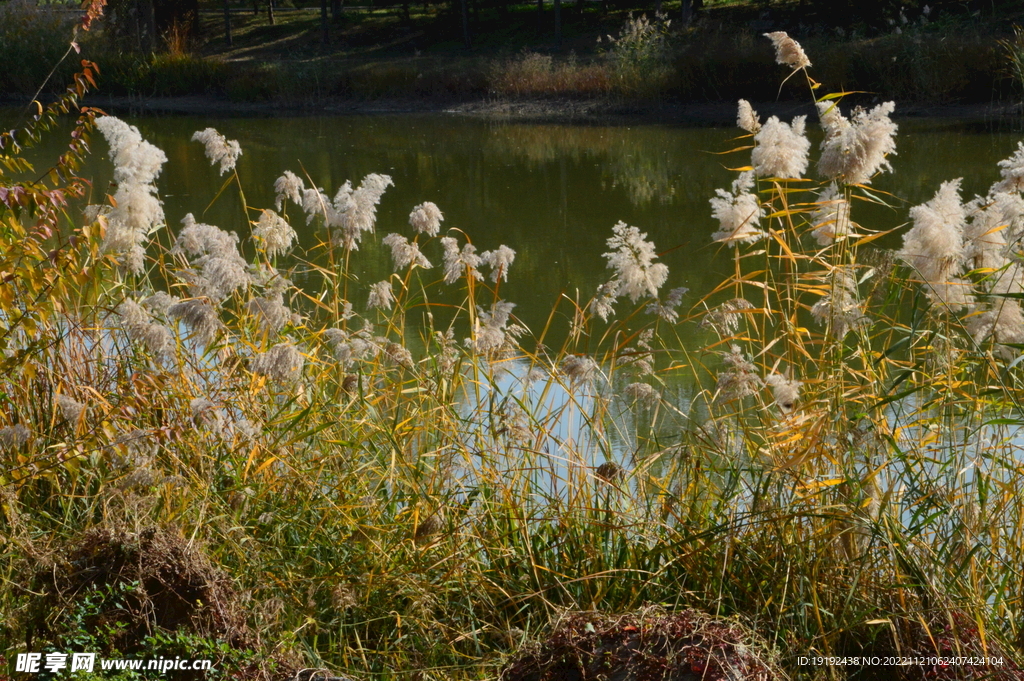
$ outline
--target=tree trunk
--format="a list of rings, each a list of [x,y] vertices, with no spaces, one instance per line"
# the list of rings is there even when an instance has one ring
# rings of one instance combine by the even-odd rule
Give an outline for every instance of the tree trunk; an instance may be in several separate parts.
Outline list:
[[[655,0],[655,5],[654,10],[656,15],[657,15],[661,14],[662,10],[662,0]]]
[[[149,52],[156,51],[158,47],[157,42],[157,36],[155,16],[155,9],[153,0],[143,0],[143,4],[145,15],[147,38],[147,48]]]
[[[339,20],[341,16],[342,8],[342,0],[332,0],[332,15],[335,21]]]
[[[274,8],[275,0],[268,0],[267,7],[268,21],[271,26],[275,25],[275,21]]]
[[[539,33],[543,33],[543,22],[544,0],[537,0],[538,18],[537,17],[538,31]]]
[[[692,21],[697,13],[703,8],[703,0],[682,0],[682,20],[684,25],[689,25]]]
[[[461,10],[462,24],[464,44],[467,49],[471,48],[471,40],[469,20],[469,13],[468,0],[461,0]]]
[[[554,0],[555,30],[555,34],[556,48],[560,50],[562,42],[561,11],[561,0]]]
[[[224,0],[223,3],[226,41],[228,46],[231,47],[233,43],[232,39],[230,13],[228,0]]]
[[[253,15],[258,16],[259,12],[258,4],[258,0],[253,0]]]
[[[328,10],[327,0],[321,0],[321,17],[322,39],[322,44],[326,46],[329,42],[329,33]]]

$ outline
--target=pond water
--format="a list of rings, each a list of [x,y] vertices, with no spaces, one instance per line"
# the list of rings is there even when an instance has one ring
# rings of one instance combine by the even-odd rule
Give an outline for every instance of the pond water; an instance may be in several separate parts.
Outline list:
[[[560,292],[587,300],[608,275],[602,255],[612,227],[619,219],[648,233],[671,270],[666,287],[689,287],[684,310],[725,277],[732,266],[727,254],[708,238],[717,227],[707,202],[717,188],[726,188],[736,174],[727,169],[749,164],[749,152],[718,155],[742,144],[736,128],[688,128],[665,125],[624,126],[550,125],[491,122],[448,115],[404,115],[274,118],[126,117],[148,140],[164,150],[169,160],[158,182],[169,225],[175,226],[186,213],[246,237],[248,231],[237,192],[229,189],[207,210],[224,181],[204,158],[202,144],[190,141],[193,132],[212,125],[244,149],[238,167],[250,207],[273,207],[273,182],[285,170],[308,176],[331,195],[348,178],[355,184],[368,173],[389,173],[395,182],[381,201],[376,233],[353,259],[353,271],[370,283],[385,278],[391,271],[389,251],[379,240],[390,231],[411,234],[407,219],[412,206],[433,200],[445,214],[444,227],[462,229],[482,251],[504,244],[518,251],[501,297],[517,303],[516,316],[530,328],[539,332]],[[873,229],[888,229],[906,222],[908,206],[928,200],[942,181],[962,176],[965,199],[982,192],[998,177],[997,162],[1013,153],[1021,133],[982,124],[927,120],[902,120],[893,174],[876,178],[874,186],[893,195],[894,210],[863,204],[855,205],[854,220]],[[111,174],[105,143],[97,133],[94,139],[96,153],[81,174],[94,180],[94,201],[103,199]],[[313,248],[319,239],[293,206],[290,218],[299,233],[299,251]],[[884,245],[898,245],[900,236],[894,233]]]

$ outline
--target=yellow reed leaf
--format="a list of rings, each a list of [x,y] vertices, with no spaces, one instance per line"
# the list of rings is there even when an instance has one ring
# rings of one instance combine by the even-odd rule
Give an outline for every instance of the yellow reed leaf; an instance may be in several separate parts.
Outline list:
[[[749,150],[755,147],[752,145],[745,145],[727,151],[719,152],[708,152],[714,155],[725,155],[741,151]],[[751,137],[751,135],[746,135],[736,139],[743,139],[741,138]]]
[[[277,460],[277,456],[273,455],[260,465],[254,473],[254,475],[258,475],[268,467],[275,461]]]
[[[834,478],[820,481],[814,481],[797,487],[798,490],[811,491],[826,487],[830,487],[838,485],[846,481],[842,478]]]
[[[794,455],[775,468],[776,472],[785,470],[796,467],[809,460],[814,457],[814,452],[804,451]]]
[[[865,236],[853,243],[853,247],[857,247],[863,244],[868,243],[893,232],[902,227],[898,227],[891,229]]]
[[[776,447],[781,447],[804,439],[804,434],[798,431],[794,432],[783,439],[778,441],[774,443]]]
[[[259,449],[258,445],[254,445],[251,450],[247,458],[242,477],[243,481],[248,479],[248,472],[257,454]]]

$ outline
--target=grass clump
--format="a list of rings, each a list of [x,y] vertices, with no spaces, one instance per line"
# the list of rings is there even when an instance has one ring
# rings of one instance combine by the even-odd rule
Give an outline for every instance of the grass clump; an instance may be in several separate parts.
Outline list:
[[[537,650],[522,654],[505,669],[501,677],[505,681],[571,681],[589,678],[663,678],[668,674],[688,674],[698,678],[721,680],[736,678],[769,680],[782,677],[773,657],[756,637],[736,622],[716,620],[698,612],[690,611],[668,614],[657,608],[646,608],[640,612],[620,617],[611,617],[597,613],[568,613],[557,624],[550,638]]]
[[[832,678],[839,669],[797,664],[800,655],[987,655],[999,661],[955,670],[972,678],[1016,676],[1021,625],[1020,346],[1021,151],[1006,160],[989,195],[963,202],[955,180],[910,213],[913,224],[899,253],[873,248],[889,227],[857,224],[856,204],[887,201],[879,179],[897,142],[891,103],[849,112],[810,78],[798,44],[775,34],[792,77],[810,87],[825,134],[813,183],[806,119],[763,121],[741,101],[736,181],[710,196],[716,243],[734,258],[734,274],[700,296],[678,288],[646,233],[620,221],[608,237],[607,280],[591,297],[561,295],[543,329],[525,329],[501,291],[523,264],[511,247],[474,240],[443,221],[443,206],[423,202],[376,244],[377,210],[393,181],[380,173],[328,187],[282,167],[273,206],[250,206],[236,166],[245,164],[244,150],[212,129],[196,133],[211,163],[209,200],[237,191],[242,208],[233,233],[190,214],[178,227],[166,224],[157,184],[166,156],[126,123],[76,105],[92,80],[91,70],[22,134],[4,133],[0,268],[0,454],[4,462],[0,522],[13,550],[0,557],[0,613],[23,613],[36,596],[25,585],[59,548],[112,523],[201,539],[210,563],[231,578],[250,631],[306,664],[379,678],[481,678],[495,675],[507,657],[568,609],[624,613],[654,603],[627,626],[704,626],[703,612],[743,623],[727,644],[756,631],[789,677]],[[109,200],[81,214],[68,206],[86,187],[74,171],[97,128],[110,146],[116,181]],[[31,168],[16,145],[51,133],[60,111],[78,110],[67,153],[47,173]],[[143,569],[97,585],[127,602],[152,592]],[[360,278],[359,259],[383,246],[395,267],[381,282]],[[7,617],[0,635],[10,651],[24,651],[22,619]],[[595,650],[614,618],[579,619]],[[318,225],[318,242],[298,245],[290,225],[300,219]],[[208,636],[153,620],[153,636]],[[702,343],[682,345],[681,325],[695,325]],[[948,673],[925,662],[911,674]]]

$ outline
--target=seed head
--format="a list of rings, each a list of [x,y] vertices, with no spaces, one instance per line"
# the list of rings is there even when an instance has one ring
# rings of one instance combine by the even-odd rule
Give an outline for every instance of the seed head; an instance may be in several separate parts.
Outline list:
[[[431,202],[425,202],[413,208],[409,218],[409,223],[415,231],[425,234],[432,237],[438,235],[440,228],[440,223],[444,220],[443,215],[437,206]]]
[[[502,244],[497,250],[484,252],[481,256],[481,260],[489,265],[492,269],[490,277],[492,282],[496,283],[500,280],[507,281],[507,277],[508,269],[515,259],[516,253],[514,250]]]
[[[713,241],[737,245],[741,243],[752,243],[764,237],[764,232],[759,229],[759,219],[764,216],[764,210],[756,195],[750,194],[749,190],[754,186],[754,171],[744,171],[733,183],[731,192],[716,188],[717,197],[710,199],[712,214],[720,223],[720,229],[712,235]]]
[[[275,211],[267,209],[263,211],[259,220],[252,234],[263,246],[269,259],[288,252],[297,236],[293,228],[279,215]]]
[[[276,382],[285,384],[295,382],[301,377],[304,361],[302,354],[290,343],[282,343],[271,347],[268,351],[259,354],[254,357],[250,365],[253,372],[266,377]]]
[[[237,140],[228,140],[212,127],[193,133],[192,140],[202,142],[205,146],[205,154],[212,164],[220,164],[220,174],[222,175],[234,169],[238,158],[243,153]]]
[[[810,147],[810,142],[805,135],[805,126],[806,116],[798,116],[789,124],[783,123],[777,117],[771,116],[754,138],[756,145],[752,153],[752,164],[758,177],[801,178],[808,167],[808,154]]]
[[[639,232],[639,228],[630,226],[621,221],[613,227],[613,236],[606,241],[611,250],[603,255],[608,261],[608,267],[614,270],[613,281],[617,282],[614,292],[614,297],[629,296],[634,303],[642,296],[657,297],[658,291],[667,279],[668,267],[662,263],[652,262],[658,257],[653,242],[646,241],[647,234]]]
[[[750,133],[757,133],[761,128],[761,124],[758,116],[747,100],[740,99],[738,103],[737,126]]]
[[[367,305],[367,309],[372,309],[377,308],[385,310],[390,310],[395,300],[390,280],[386,280],[375,283],[371,286]]]
[[[429,269],[433,266],[420,251],[418,243],[409,241],[402,235],[391,233],[383,239],[383,244],[390,247],[396,271],[403,270],[413,265]]]
[[[598,367],[597,363],[590,357],[583,355],[567,355],[561,363],[560,368],[562,372],[568,377],[573,384],[581,384],[591,380]]]
[[[290,199],[294,204],[302,206],[303,202],[303,194],[305,190],[303,181],[292,172],[286,170],[283,175],[276,180],[274,185],[274,189],[276,193],[275,203],[277,210],[281,210],[285,199]]]
[[[800,45],[796,41],[789,37],[786,32],[779,31],[777,32],[767,33],[763,34],[772,41],[776,51],[776,60],[778,64],[790,66],[794,70],[805,68],[811,66],[811,63]]]

